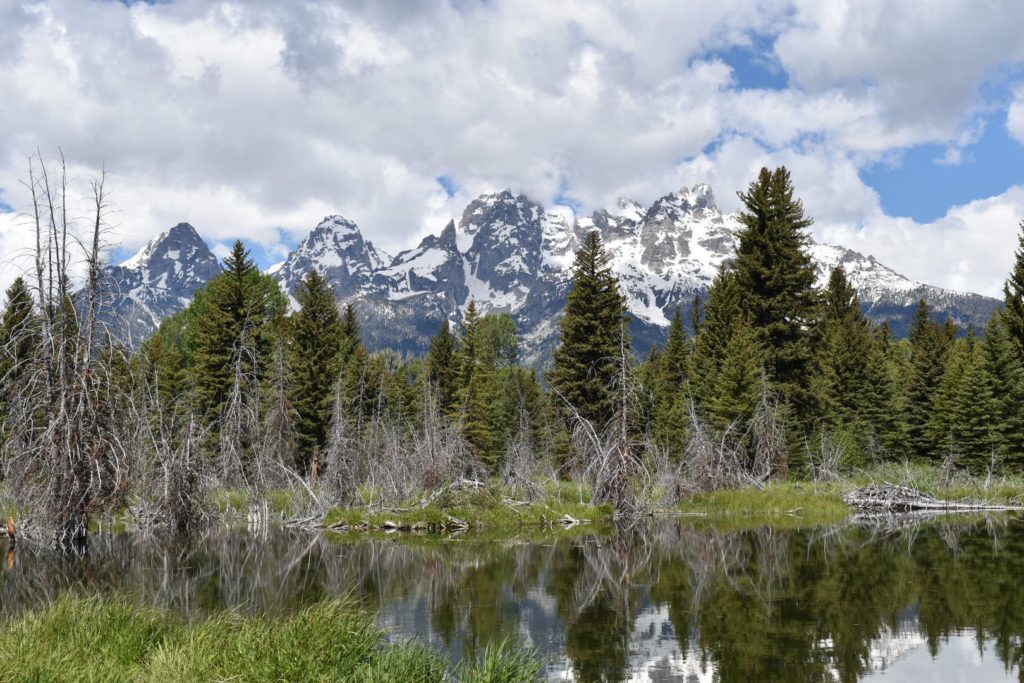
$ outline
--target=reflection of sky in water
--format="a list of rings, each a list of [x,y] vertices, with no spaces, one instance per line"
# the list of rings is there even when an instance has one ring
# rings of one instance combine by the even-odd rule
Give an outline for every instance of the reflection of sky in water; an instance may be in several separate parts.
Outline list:
[[[907,535],[880,535],[857,528],[723,533],[681,525],[665,525],[614,538],[562,538],[540,542],[442,541],[381,539],[353,536],[338,544],[320,536],[283,532],[257,538],[241,532],[216,532],[187,545],[146,542],[129,535],[98,537],[85,560],[64,560],[26,542],[13,566],[0,571],[0,615],[13,614],[57,597],[65,591],[129,593],[198,619],[225,606],[249,612],[284,612],[327,597],[356,596],[394,639],[422,638],[456,658],[475,655],[506,637],[535,650],[546,663],[548,680],[600,680],[621,675],[634,682],[749,680],[751,670],[773,680],[843,680],[988,682],[1017,680],[1024,626],[1024,600],[1016,589],[1024,564],[1024,525],[1014,521],[1003,524],[925,527]],[[1005,652],[992,645],[1000,628]]]

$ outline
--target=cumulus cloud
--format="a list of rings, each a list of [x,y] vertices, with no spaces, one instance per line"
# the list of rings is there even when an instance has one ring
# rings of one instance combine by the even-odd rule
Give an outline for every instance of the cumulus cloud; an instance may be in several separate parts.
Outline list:
[[[685,183],[709,181],[727,210],[762,164],[787,163],[819,231],[857,241],[908,274],[940,284],[990,291],[985,253],[953,250],[943,272],[906,251],[905,230],[928,239],[984,229],[1003,214],[960,207],[936,225],[920,226],[883,215],[877,194],[858,177],[862,166],[910,145],[932,142],[946,146],[950,163],[973,138],[978,112],[990,106],[980,88],[996,69],[1024,61],[1024,48],[1012,29],[1024,22],[1024,5],[1014,0],[995,0],[982,12],[973,2],[760,0],[724,0],[681,7],[675,0],[612,3],[530,0],[400,3],[297,3],[183,0],[152,5],[78,0],[0,4],[0,199],[19,209],[28,201],[20,185],[26,152],[64,148],[83,178],[106,163],[119,212],[113,221],[126,249],[133,249],[178,220],[190,221],[213,243],[243,237],[280,256],[325,214],[339,212],[359,222],[368,238],[387,251],[398,251],[439,228],[479,192],[510,186],[548,204],[566,196],[586,211],[611,204],[622,194],[646,203]],[[784,90],[750,89],[718,54],[730,48],[751,49],[757,39],[790,81]],[[11,213],[0,218],[0,258],[15,255],[27,239]],[[1009,131],[1024,139],[1024,115],[1018,98],[1006,114]],[[1012,210],[1016,200],[1010,191],[996,202]],[[450,194],[437,180],[451,179]]]

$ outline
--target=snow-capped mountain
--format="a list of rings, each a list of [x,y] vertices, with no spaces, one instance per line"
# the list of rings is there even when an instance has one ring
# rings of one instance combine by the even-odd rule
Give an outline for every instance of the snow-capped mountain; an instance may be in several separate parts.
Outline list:
[[[308,271],[316,267],[332,281],[340,303],[353,303],[361,314],[364,336],[370,349],[390,348],[409,353],[423,352],[443,319],[458,321],[472,298],[484,312],[509,312],[519,327],[526,362],[542,363],[557,342],[559,319],[570,287],[574,255],[586,233],[595,230],[601,233],[628,302],[635,345],[641,354],[664,339],[676,306],[688,317],[694,296],[703,298],[720,266],[734,255],[740,229],[739,217],[719,211],[710,187],[702,184],[665,195],[647,208],[623,198],[612,208],[577,217],[566,207],[545,208],[521,194],[506,191],[484,194],[469,204],[457,221],[450,221],[439,234],[426,236],[417,246],[391,257],[374,248],[353,221],[339,216],[325,217],[272,274],[291,296]],[[924,297],[941,317],[948,316],[962,326],[973,324],[980,329],[999,304],[996,300],[974,294],[950,291],[909,280],[872,258],[842,247],[813,243],[808,247],[817,266],[819,284],[824,285],[832,268],[841,263],[860,295],[866,313],[875,320],[889,320],[896,335],[904,335],[918,300]],[[151,330],[158,320],[183,306],[194,289],[219,272],[216,260],[189,225],[181,224],[142,249],[136,256],[114,269],[136,310],[137,330]]]
[[[275,271],[274,275],[291,296],[302,278],[315,267],[333,284],[337,298],[346,300],[366,290],[374,272],[390,262],[390,258],[376,250],[372,243],[364,240],[360,231],[354,222],[340,216],[334,215],[324,218]]]
[[[289,258],[276,277],[291,292],[308,269],[318,266],[333,279],[341,300],[353,303],[361,311],[368,343],[373,348],[389,347],[408,352],[423,352],[443,318],[458,320],[471,297],[484,312],[508,312],[517,320],[527,361],[538,362],[547,357],[557,340],[559,319],[570,285],[573,256],[586,232],[599,230],[611,256],[613,268],[628,299],[637,349],[643,354],[654,343],[662,342],[676,305],[688,315],[693,296],[704,296],[719,267],[733,256],[741,227],[737,216],[719,211],[710,186],[702,184],[667,194],[647,208],[624,198],[611,210],[598,210],[590,216],[576,217],[562,206],[550,211],[525,196],[505,191],[482,195],[467,206],[458,222],[450,222],[439,235],[428,235],[416,248],[400,253],[386,265],[374,265],[387,260],[362,239],[353,222],[335,217],[320,224]],[[983,325],[998,303],[978,295],[948,291],[911,281],[871,258],[841,247],[812,243],[809,249],[818,267],[819,284],[824,285],[832,268],[841,263],[861,295],[866,313],[878,320],[889,320],[897,334],[904,333],[918,299],[925,297],[940,315],[948,315],[961,324]]]
[[[156,330],[160,321],[187,306],[195,292],[221,271],[218,260],[193,227],[187,223],[179,223],[144,246],[130,258],[117,265],[107,267],[105,285],[112,298],[106,316],[122,338],[131,345],[137,345]]]

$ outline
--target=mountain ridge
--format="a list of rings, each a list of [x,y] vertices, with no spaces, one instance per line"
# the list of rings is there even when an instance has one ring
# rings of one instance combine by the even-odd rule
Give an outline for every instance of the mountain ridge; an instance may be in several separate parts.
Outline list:
[[[449,221],[439,233],[427,235],[418,244],[391,257],[373,246],[354,222],[340,215],[326,216],[271,273],[295,304],[294,291],[303,277],[315,267],[332,281],[339,304],[352,303],[361,315],[366,343],[370,349],[393,348],[404,353],[422,353],[443,319],[458,321],[472,298],[483,312],[510,312],[520,331],[524,361],[540,366],[557,343],[558,323],[571,283],[573,256],[587,231],[600,232],[628,303],[637,350],[641,353],[663,341],[676,305],[688,316],[694,296],[703,298],[719,268],[733,258],[741,226],[737,214],[724,214],[718,209],[711,186],[701,183],[666,194],[646,208],[627,198],[620,199],[612,210],[598,209],[588,216],[577,216],[563,206],[546,209],[523,194],[506,190],[482,194],[467,205],[458,219]],[[904,336],[918,299],[925,297],[938,317],[948,316],[964,328],[968,323],[980,328],[1000,304],[998,300],[972,293],[949,290],[910,280],[873,258],[847,248],[810,241],[807,248],[816,266],[819,287],[824,285],[833,266],[843,264],[869,318],[888,321],[897,336]],[[155,319],[189,298],[199,280],[211,277],[209,248],[194,245],[199,234],[187,223],[175,227],[178,242],[195,248],[190,252],[199,262],[199,270],[183,264],[173,272],[187,274],[172,283],[173,297],[146,296],[143,290],[155,269],[167,281],[166,257],[176,244],[168,232],[116,267],[132,293],[127,299]],[[145,262],[156,258],[159,268]]]

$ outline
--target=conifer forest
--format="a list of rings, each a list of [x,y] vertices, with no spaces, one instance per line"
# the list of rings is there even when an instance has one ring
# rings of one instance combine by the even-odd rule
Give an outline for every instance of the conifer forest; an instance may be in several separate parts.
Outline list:
[[[609,506],[616,518],[643,515],[706,492],[764,486],[775,481],[830,481],[884,463],[918,463],[987,480],[1020,473],[1024,465],[1024,233],[1005,287],[1005,304],[983,329],[963,329],[934,315],[922,299],[906,339],[867,319],[841,266],[833,270],[824,289],[818,289],[805,246],[810,223],[786,168],[764,169],[740,195],[743,226],[735,256],[721,268],[706,298],[693,300],[689,326],[678,309],[664,345],[639,358],[631,345],[629,314],[598,233],[590,232],[577,252],[558,345],[546,368],[531,368],[519,363],[516,325],[508,314],[481,314],[472,300],[459,320],[444,321],[423,358],[366,352],[354,307],[337,305],[330,282],[315,269],[303,279],[293,311],[277,283],[257,268],[244,243],[238,240],[214,279],[137,349],[128,348],[110,330],[102,272],[109,191],[104,176],[90,181],[87,230],[65,212],[72,188],[63,166],[32,158],[27,182],[33,193],[34,266],[7,289],[0,331],[0,417],[4,489],[31,528],[61,546],[85,542],[91,524],[127,513],[140,526],[187,531],[204,525],[215,511],[216,492],[244,491],[256,505],[291,490],[306,519],[322,521],[331,509],[353,507],[393,509],[459,486],[503,485],[514,505],[537,500],[547,485],[576,486],[581,503]]]

